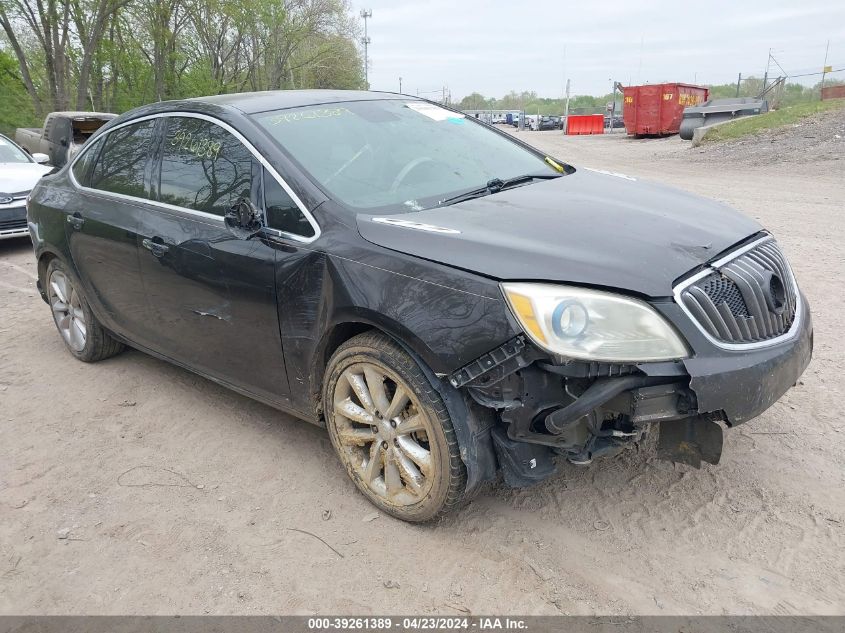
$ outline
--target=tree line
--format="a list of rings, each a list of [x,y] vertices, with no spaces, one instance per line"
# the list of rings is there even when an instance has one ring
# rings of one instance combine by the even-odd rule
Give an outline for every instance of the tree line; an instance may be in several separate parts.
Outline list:
[[[301,88],[364,88],[363,63],[357,47],[359,26],[346,0],[109,0],[0,0],[0,117],[0,131],[36,122],[49,111],[73,109],[121,112],[152,101],[229,92]]]
[[[536,92],[530,91],[517,92],[512,91],[500,98],[486,97],[476,91],[464,97],[455,106],[462,110],[524,110],[527,114],[560,115],[564,113],[565,99],[540,97]],[[811,87],[796,83],[786,83],[777,96],[778,107],[820,100],[820,82]],[[614,96],[612,92],[601,96],[581,95],[570,96],[569,111],[574,114],[605,113],[607,104],[613,102]],[[762,90],[763,82],[761,78],[749,77],[740,82],[740,97],[750,97],[758,95]],[[711,98],[720,98],[735,97],[737,90],[735,83],[708,86]],[[621,114],[622,94],[616,91],[616,112]],[[840,80],[829,78],[825,81],[826,86],[845,83]]]

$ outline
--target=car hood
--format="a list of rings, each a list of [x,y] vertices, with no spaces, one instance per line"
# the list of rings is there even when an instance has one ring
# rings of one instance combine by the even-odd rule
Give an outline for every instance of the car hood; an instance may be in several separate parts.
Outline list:
[[[4,193],[15,194],[25,192],[29,192],[43,175],[51,170],[51,167],[35,163],[0,163],[0,194]]]
[[[651,297],[671,296],[674,280],[762,229],[756,222],[725,205],[664,186],[609,172],[579,169],[574,173],[554,180],[538,182],[450,206],[387,216],[358,215],[358,227],[363,238],[380,246],[502,280],[528,280],[562,282],[618,288]],[[407,223],[426,225],[410,229]]]

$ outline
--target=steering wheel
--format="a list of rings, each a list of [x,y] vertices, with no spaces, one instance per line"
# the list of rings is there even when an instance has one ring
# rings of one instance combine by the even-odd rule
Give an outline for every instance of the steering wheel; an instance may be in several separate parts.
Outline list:
[[[430,157],[422,156],[411,160],[401,169],[395,178],[390,188],[390,193],[395,193],[410,173],[412,171],[421,165],[429,162],[436,163],[436,161]]]

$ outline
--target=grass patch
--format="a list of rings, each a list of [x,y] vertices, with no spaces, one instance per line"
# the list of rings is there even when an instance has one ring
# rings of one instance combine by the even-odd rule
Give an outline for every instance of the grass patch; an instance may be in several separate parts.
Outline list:
[[[787,126],[819,113],[845,109],[845,99],[835,99],[795,105],[755,116],[747,117],[715,127],[704,134],[702,140],[706,142],[730,140],[761,133],[766,130]]]

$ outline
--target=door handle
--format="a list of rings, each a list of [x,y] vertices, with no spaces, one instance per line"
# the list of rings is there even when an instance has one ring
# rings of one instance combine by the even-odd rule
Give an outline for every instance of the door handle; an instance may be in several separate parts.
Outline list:
[[[159,258],[169,251],[169,247],[162,243],[156,242],[148,238],[144,238],[142,242],[143,247],[151,251],[154,256]]]
[[[85,221],[85,220],[78,211],[72,215],[67,216],[67,222],[73,226],[77,230],[81,229]]]

